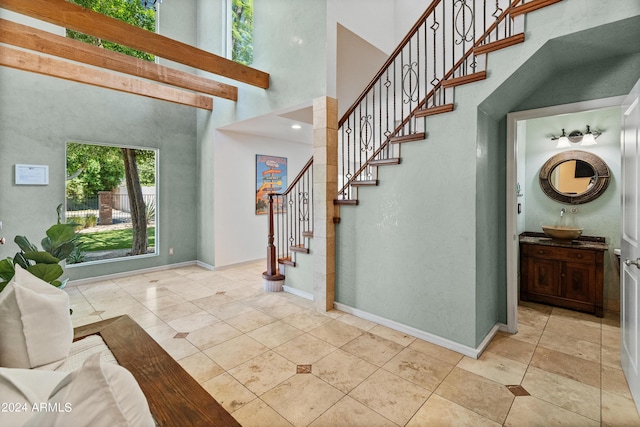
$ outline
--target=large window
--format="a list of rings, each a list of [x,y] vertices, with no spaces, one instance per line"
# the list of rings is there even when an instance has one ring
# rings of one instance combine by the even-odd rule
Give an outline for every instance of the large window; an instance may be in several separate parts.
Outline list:
[[[80,142],[68,142],[66,153],[66,223],[76,223],[79,236],[78,250],[67,260],[67,264],[73,264],[157,253],[155,244],[157,228],[156,214],[157,198],[156,186],[157,178],[157,151],[132,147],[122,147]]]
[[[83,7],[123,21],[150,31],[155,32],[156,28],[156,7],[152,7],[153,2],[145,2],[138,0],[67,0]],[[104,40],[97,37],[84,34],[73,30],[67,29],[66,31],[67,37],[85,42],[94,45],[149,61],[155,61],[154,55],[138,51],[134,49]]]

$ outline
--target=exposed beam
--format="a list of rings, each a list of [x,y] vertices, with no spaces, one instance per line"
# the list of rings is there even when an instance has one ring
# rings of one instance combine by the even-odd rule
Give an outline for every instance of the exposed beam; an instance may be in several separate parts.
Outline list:
[[[117,19],[89,10],[64,0],[0,0],[0,7],[22,14],[107,40],[205,71],[265,89],[269,87],[269,74],[235,62],[189,45],[126,23]]]
[[[0,65],[22,70],[105,88],[171,102],[188,106],[209,110],[213,110],[213,100],[209,97],[192,93],[187,91],[133,78],[119,74],[92,68],[66,61],[4,46],[0,46]]]
[[[78,41],[3,19],[0,19],[0,42],[40,52],[139,77],[231,100],[237,101],[237,87],[221,83],[189,73],[160,65]]]

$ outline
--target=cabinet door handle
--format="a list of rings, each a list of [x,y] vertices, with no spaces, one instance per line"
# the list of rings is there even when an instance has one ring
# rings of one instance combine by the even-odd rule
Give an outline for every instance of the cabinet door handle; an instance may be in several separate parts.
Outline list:
[[[581,254],[577,254],[577,258],[581,258],[584,256]]]
[[[636,268],[640,269],[640,258],[638,258],[634,261],[627,259],[623,262],[628,266],[635,265],[636,267]]]

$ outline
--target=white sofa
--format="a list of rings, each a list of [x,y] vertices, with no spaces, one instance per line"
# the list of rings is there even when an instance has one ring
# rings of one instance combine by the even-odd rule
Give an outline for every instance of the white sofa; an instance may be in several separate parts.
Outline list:
[[[190,425],[197,426],[239,426],[237,422],[137,324],[126,315],[73,329],[70,320],[69,299],[67,293],[35,277],[16,265],[16,275],[0,294],[0,378],[0,423],[3,427],[16,426],[68,426],[85,425],[111,427],[118,426]]]

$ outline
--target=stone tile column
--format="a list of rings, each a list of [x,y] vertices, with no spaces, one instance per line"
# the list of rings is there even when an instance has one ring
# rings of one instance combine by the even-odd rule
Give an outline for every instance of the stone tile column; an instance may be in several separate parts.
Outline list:
[[[314,99],[313,106],[313,196],[314,209],[313,228],[313,286],[314,304],[318,310],[327,311],[333,309],[335,297],[335,226],[333,221],[334,211],[333,201],[337,196],[338,144],[338,120],[337,99],[328,97]]]

